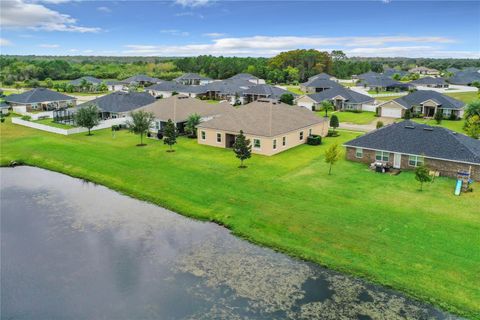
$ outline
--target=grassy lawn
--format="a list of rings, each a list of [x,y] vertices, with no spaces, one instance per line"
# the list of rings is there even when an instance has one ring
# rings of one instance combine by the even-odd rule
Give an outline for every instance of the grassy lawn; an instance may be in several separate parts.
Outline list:
[[[411,120],[419,123],[426,124],[432,126],[437,126],[444,127],[451,130],[465,134],[467,133],[463,130],[464,120],[450,121],[452,120],[442,120],[441,124],[437,124],[435,120],[433,119],[412,118]],[[398,121],[403,121],[403,119],[398,119]]]
[[[324,145],[315,147],[303,145],[272,157],[254,155],[247,163],[248,169],[238,169],[238,161],[231,150],[198,145],[195,140],[180,138],[173,153],[166,153],[167,147],[160,141],[148,140],[148,146],[140,148],[135,146],[139,141],[139,137],[122,130],[113,139],[110,130],[95,131],[93,136],[82,135],[62,136],[14,125],[8,120],[0,128],[0,164],[5,165],[15,160],[93,181],[137,198],[147,200],[188,216],[218,222],[230,228],[232,232],[250,240],[329,267],[367,278],[437,304],[448,310],[472,317],[480,317],[479,267],[480,263],[480,216],[478,212],[480,189],[474,184],[475,192],[457,197],[453,195],[455,180],[440,178],[420,192],[412,172],[404,172],[397,176],[377,174],[370,171],[362,164],[341,160],[335,165],[331,176],[327,175],[328,168],[324,160],[324,151],[331,144],[344,142],[355,137],[359,133],[342,132],[341,137],[324,139]]]
[[[50,118],[46,119],[42,119],[33,121],[31,122],[34,122],[54,127],[65,129],[70,129],[75,127],[73,126],[64,124],[53,122],[54,121]]]
[[[477,99],[480,99],[479,93],[477,92],[448,92],[444,94],[464,102],[465,103],[469,103]]]
[[[388,101],[396,99],[402,96],[400,95],[398,96],[390,96],[378,97],[374,97],[374,99],[380,102]]]
[[[300,95],[304,95],[307,94],[301,91],[299,86],[297,85],[286,85],[285,88],[289,91],[296,94]]]
[[[370,123],[376,119],[375,114],[374,112],[369,112],[365,111],[360,113],[349,112],[343,111],[345,112],[336,112],[332,113],[335,114],[338,118],[340,122],[341,123],[345,123],[345,122],[357,124],[366,124]],[[318,112],[318,115],[323,117],[324,113],[325,112]]]

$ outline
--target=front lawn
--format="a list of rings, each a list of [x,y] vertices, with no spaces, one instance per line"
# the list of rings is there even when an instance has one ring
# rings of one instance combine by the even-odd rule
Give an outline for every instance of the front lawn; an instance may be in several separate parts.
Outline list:
[[[477,92],[447,92],[445,94],[458,100],[462,101],[467,104],[477,99],[480,99],[479,93]]]
[[[304,95],[307,94],[299,89],[301,88],[297,85],[286,85],[286,90],[287,90],[293,93],[300,95]]]
[[[478,211],[480,200],[480,189],[474,184],[475,191],[458,197],[453,195],[455,179],[438,178],[421,193],[412,173],[406,172],[393,176],[373,173],[363,164],[341,160],[335,165],[331,177],[324,159],[324,150],[333,143],[342,143],[360,134],[344,132],[337,138],[326,138],[322,146],[303,145],[272,157],[255,155],[247,161],[248,169],[238,169],[239,163],[231,150],[198,145],[195,140],[180,138],[174,153],[166,153],[167,147],[161,141],[147,140],[148,146],[140,148],[135,146],[140,139],[127,131],[120,131],[113,138],[110,130],[95,131],[91,137],[84,134],[62,136],[14,125],[8,120],[0,128],[0,164],[6,165],[15,160],[93,181],[137,198],[147,200],[188,216],[219,222],[231,229],[233,233],[284,252],[339,270],[367,278],[437,304],[448,310],[476,318],[480,313],[480,292],[478,288],[480,259],[480,215]]]
[[[340,122],[341,123],[345,123],[345,122],[357,124],[366,124],[370,123],[376,119],[375,114],[375,112],[371,112],[365,111],[358,113],[344,111],[342,112],[336,112],[332,113],[335,114],[338,118]],[[324,112],[319,111],[318,114],[323,117],[324,116]]]

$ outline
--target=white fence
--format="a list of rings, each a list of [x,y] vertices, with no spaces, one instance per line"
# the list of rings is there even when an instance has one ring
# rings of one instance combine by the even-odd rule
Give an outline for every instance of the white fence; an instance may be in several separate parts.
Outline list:
[[[35,113],[27,112],[26,110],[26,106],[16,106],[12,107],[13,112],[21,115],[25,115],[30,116],[31,120],[37,120],[45,118],[53,118],[53,111],[47,111]]]
[[[43,124],[30,121],[23,120],[17,117],[12,119],[12,123],[40,130],[63,135],[68,135],[80,133],[89,131],[86,128],[78,127],[67,129],[59,128]],[[103,121],[97,126],[92,128],[91,131],[105,129],[110,128],[114,125],[124,124],[130,117],[126,117],[122,118],[111,119]]]

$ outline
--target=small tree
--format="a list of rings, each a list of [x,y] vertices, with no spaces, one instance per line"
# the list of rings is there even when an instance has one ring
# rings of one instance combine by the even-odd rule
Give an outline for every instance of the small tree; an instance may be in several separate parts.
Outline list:
[[[327,174],[331,175],[331,171],[333,164],[339,160],[340,158],[340,151],[338,145],[339,144],[334,144],[327,148],[327,149],[325,152],[325,162],[329,164],[329,173]]]
[[[339,121],[338,117],[334,114],[333,114],[330,119],[330,127],[332,127],[334,132],[335,132],[335,129],[339,127]]]
[[[91,129],[95,126],[98,125],[100,120],[98,116],[99,112],[98,108],[95,105],[91,104],[79,109],[76,113],[74,117],[75,122],[77,126],[83,127],[88,129],[88,134],[90,137],[91,133]]]
[[[322,101],[320,106],[321,108],[321,110],[325,111],[325,117],[328,117],[328,111],[332,110],[334,109],[332,104],[331,101],[327,100],[323,100],[325,101]]]
[[[195,138],[197,137],[197,126],[200,122],[201,116],[195,113],[191,115],[190,115],[187,120],[186,123],[185,130],[189,135],[190,137]]]
[[[479,115],[475,115],[467,118],[466,118],[464,126],[465,131],[466,131],[469,136],[475,139],[479,139],[480,137],[480,117]]]
[[[436,110],[438,111],[434,114],[434,118],[437,124],[441,124],[441,123],[443,119],[443,115],[442,110]]]
[[[240,158],[241,164],[238,168],[244,168],[247,166],[244,166],[243,161],[250,158],[251,157],[251,153],[252,147],[249,139],[247,139],[244,135],[242,130],[241,130],[239,135],[237,136],[233,145],[233,150],[236,155],[236,156],[239,160]]]
[[[48,88],[52,88],[54,86],[53,82],[51,78],[47,78],[43,81],[45,81],[45,86]]]
[[[412,118],[412,114],[410,109],[407,109],[404,114],[404,119],[408,120]]]
[[[282,102],[291,105],[293,105],[294,97],[292,94],[288,93],[285,93],[281,95],[280,100]]]
[[[163,140],[165,145],[166,143],[169,147],[169,150],[166,152],[175,152],[172,148],[173,145],[176,144],[177,130],[176,126],[175,125],[170,118],[164,128],[164,136]]]
[[[140,135],[141,142],[136,146],[143,146],[147,145],[143,143],[143,136],[147,134],[149,129],[150,128],[155,117],[154,117],[153,113],[141,110],[137,112],[131,112],[130,115],[132,119],[127,121],[126,124],[130,132]]]
[[[430,175],[429,176],[429,171],[427,167],[424,165],[420,165],[422,166],[418,166],[415,170],[415,179],[420,182],[420,191],[424,190],[423,189],[423,183],[428,182],[430,182],[432,179]]]
[[[377,121],[376,125],[376,129],[382,128],[384,125],[385,124],[381,121]]]
[[[466,105],[464,115],[465,113],[465,118],[476,115],[480,116],[480,100],[474,100]]]

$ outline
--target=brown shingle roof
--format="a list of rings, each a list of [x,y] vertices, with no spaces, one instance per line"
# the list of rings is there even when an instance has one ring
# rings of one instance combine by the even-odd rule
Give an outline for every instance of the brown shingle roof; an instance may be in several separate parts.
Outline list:
[[[195,113],[203,117],[214,116],[225,112],[233,108],[230,104],[225,102],[216,104],[208,103],[195,98],[191,98],[183,95],[176,95],[170,97],[158,100],[140,109],[154,114],[157,119],[165,121],[169,119],[175,122],[182,122],[187,120],[189,116]]]
[[[242,130],[247,134],[270,137],[279,135],[316,124],[322,123],[323,119],[318,117],[312,112],[303,107],[293,106],[277,102],[259,100],[248,104],[237,109],[233,109],[211,120],[201,123],[198,127],[214,129],[232,132],[238,132]]]

